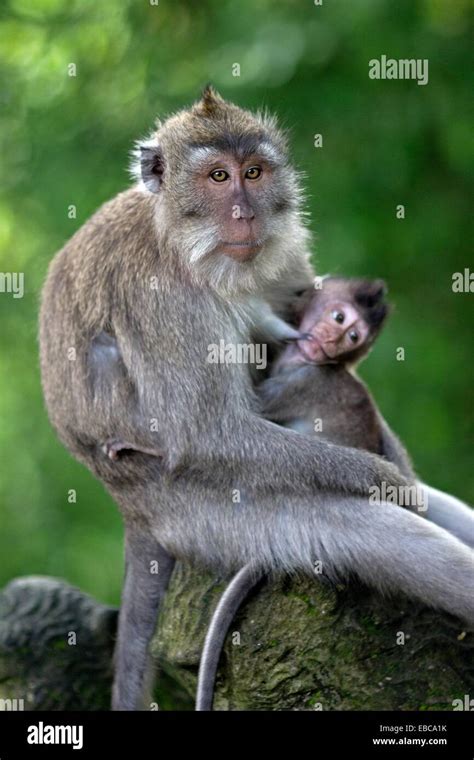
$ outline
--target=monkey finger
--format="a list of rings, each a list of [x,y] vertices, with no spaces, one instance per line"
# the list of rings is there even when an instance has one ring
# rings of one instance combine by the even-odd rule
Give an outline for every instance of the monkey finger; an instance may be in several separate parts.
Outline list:
[[[300,337],[297,339],[299,340],[314,341],[314,337],[311,333],[307,332],[303,332],[305,333],[300,333]]]

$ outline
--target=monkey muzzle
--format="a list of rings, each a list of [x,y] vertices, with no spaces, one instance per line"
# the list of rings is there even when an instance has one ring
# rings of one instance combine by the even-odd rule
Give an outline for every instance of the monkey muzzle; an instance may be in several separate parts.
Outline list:
[[[305,333],[302,339],[298,340],[296,344],[300,353],[306,362],[309,362],[315,364],[324,364],[335,363],[335,359],[325,350],[331,345],[325,342],[312,333]]]

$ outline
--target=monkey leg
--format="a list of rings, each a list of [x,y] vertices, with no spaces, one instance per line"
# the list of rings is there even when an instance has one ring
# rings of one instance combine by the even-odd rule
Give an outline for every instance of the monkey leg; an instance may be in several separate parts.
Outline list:
[[[427,511],[425,515],[427,519],[443,528],[469,546],[474,549],[474,510],[456,498],[423,483],[418,483],[425,491],[427,495]]]
[[[220,657],[229,627],[240,607],[250,591],[262,576],[251,564],[245,566],[236,574],[223,593],[213,614],[206,636],[200,662],[198,677],[196,700],[196,711],[211,711],[213,705],[215,678]]]
[[[143,694],[150,688],[152,675],[148,650],[151,637],[154,632],[159,606],[166,591],[174,564],[174,560],[153,537],[150,532],[126,526],[125,541],[126,573],[119,616],[118,637],[115,652],[115,675],[113,687],[112,710],[135,710],[144,709],[146,698]]]
[[[199,493],[197,486],[189,482],[172,510],[162,509],[156,535],[171,554],[188,557],[197,564],[230,572],[236,571],[250,562],[263,572],[302,572],[314,576],[316,563],[320,562],[326,577],[335,580],[358,576],[361,581],[383,593],[403,593],[433,607],[446,610],[474,626],[474,551],[449,532],[417,514],[387,503],[371,504],[367,499],[318,493],[312,499],[286,494],[273,493],[267,497],[262,493],[243,492],[243,502],[231,509],[222,507],[222,501]],[[183,487],[183,480],[173,483],[177,491]]]

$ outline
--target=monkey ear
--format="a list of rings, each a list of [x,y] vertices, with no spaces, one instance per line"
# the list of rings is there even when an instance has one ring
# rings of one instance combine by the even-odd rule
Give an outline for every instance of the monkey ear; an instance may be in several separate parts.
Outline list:
[[[161,188],[164,170],[164,160],[162,152],[158,145],[151,146],[147,145],[139,145],[140,155],[140,163],[141,177],[144,184],[148,190],[154,193],[158,193]]]
[[[355,297],[358,304],[371,308],[382,302],[388,291],[387,287],[384,281],[380,279],[375,280],[366,280],[361,282],[357,289]]]
[[[355,301],[363,310],[363,315],[367,322],[370,326],[377,329],[373,336],[374,339],[390,311],[390,307],[384,300],[388,290],[384,280],[376,279],[378,280],[364,280],[359,283],[355,293]]]

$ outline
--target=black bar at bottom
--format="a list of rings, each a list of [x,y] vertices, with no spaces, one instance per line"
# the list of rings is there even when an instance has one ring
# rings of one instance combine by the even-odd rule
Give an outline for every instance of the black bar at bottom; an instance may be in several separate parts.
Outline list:
[[[470,760],[474,757],[474,720],[471,712],[239,712],[231,713],[153,712],[144,713],[40,712],[0,712],[0,760],[16,760],[25,756],[42,758],[95,757],[98,752],[117,753],[117,757],[130,756],[134,759],[175,754],[186,750],[231,756],[237,752],[241,755],[275,752],[294,755],[303,753],[311,758],[324,758],[343,752],[348,759],[353,756],[437,758],[446,757]]]

